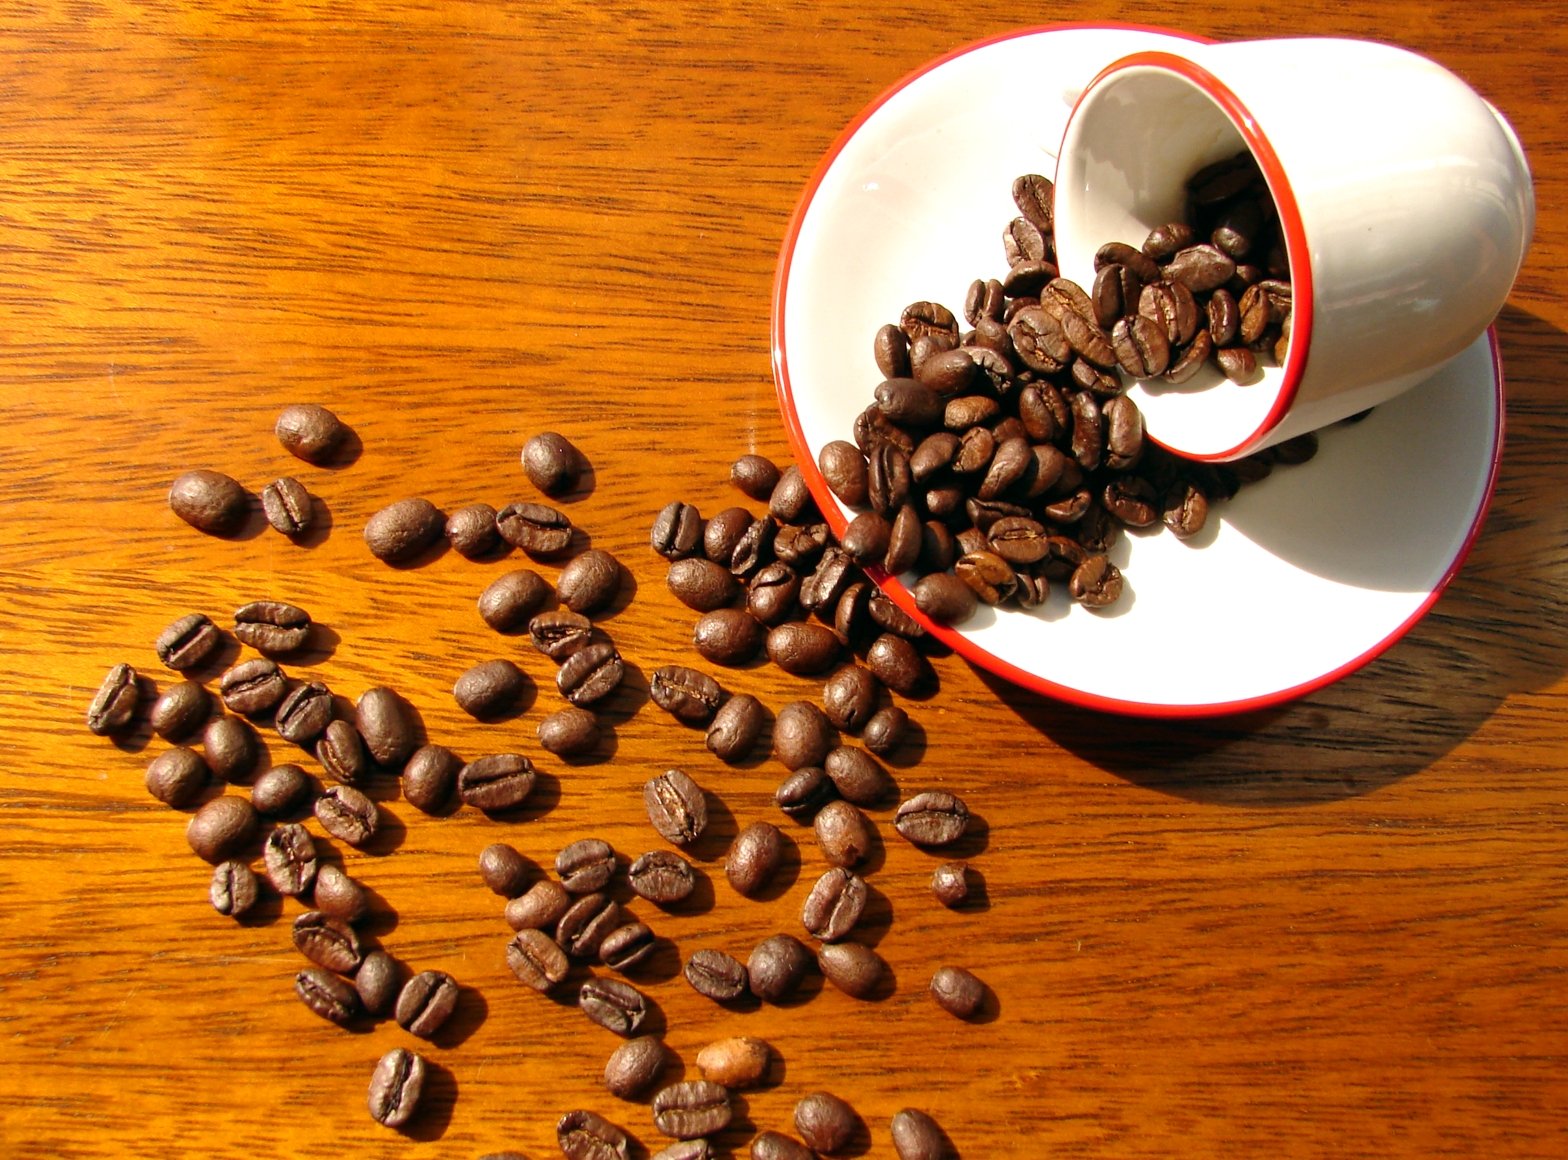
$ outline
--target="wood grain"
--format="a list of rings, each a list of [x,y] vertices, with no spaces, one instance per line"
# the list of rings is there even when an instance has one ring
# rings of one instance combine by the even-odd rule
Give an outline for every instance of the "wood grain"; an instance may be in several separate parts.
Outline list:
[[[712,792],[717,817],[694,854],[710,885],[675,913],[634,906],[670,942],[640,978],[687,1076],[700,1045],[731,1033],[766,1037],[784,1061],[720,1142],[740,1156],[753,1129],[788,1129],[795,1099],[820,1088],[848,1097],[868,1123],[856,1153],[891,1156],[887,1119],[904,1105],[929,1110],[964,1156],[1563,1156],[1568,1085],[1568,770],[1568,401],[1566,160],[1558,6],[1339,2],[1224,9],[1160,0],[1136,19],[1224,37],[1311,31],[1393,39],[1451,66],[1509,114],[1531,155],[1540,213],[1533,252],[1498,325],[1509,390],[1506,457],[1489,521],[1458,579],[1408,637],[1364,671],[1290,706],[1216,721],[1168,724],[1110,718],[1034,697],[945,656],[938,695],[910,704],[921,738],[893,762],[902,788],[957,791],[983,820],[964,851],[986,884],[979,905],[948,913],[925,892],[934,859],[884,832],[865,929],[896,975],[891,995],[858,1003],[815,981],[800,1002],[733,1012],[700,1000],[677,975],[678,955],[711,945],[743,955],[767,933],[798,930],[798,904],[823,863],[799,826],[784,883],[760,902],[739,899],[722,879],[722,851],[739,826],[775,815],[776,762],[727,768],[645,699],[647,674],[689,656],[690,613],[670,596],[645,538],[654,511],[676,497],[710,511],[743,501],[726,481],[729,462],[749,450],[788,460],[769,375],[768,302],[777,247],[808,174],[845,122],[886,86],[940,52],[1033,19],[1126,17],[1104,2],[1048,14],[985,1],[951,12],[892,5],[383,3],[16,5],[0,30],[0,342],[4,344],[0,519],[0,1152],[7,1156],[474,1156],[506,1147],[555,1156],[552,1123],[568,1107],[594,1107],[659,1149],[647,1106],[610,1098],[598,1081],[614,1037],[510,978],[500,902],[477,880],[478,851],[504,839],[544,866],[569,839],[602,834],[627,858],[661,845],[642,815],[640,783],[665,767],[684,767]],[[631,596],[605,622],[633,667],[610,711],[614,742],[592,763],[546,761],[538,798],[520,819],[422,815],[378,783],[389,829],[369,851],[331,849],[377,896],[372,935],[410,969],[447,969],[469,989],[455,1026],[433,1046],[430,1102],[405,1133],[380,1129],[362,1107],[375,1058],[411,1038],[390,1022],[341,1031],[311,1016],[292,995],[291,901],[240,925],[214,915],[178,813],[147,797],[141,769],[166,744],[141,731],[114,745],[81,727],[86,703],[110,664],[125,659],[167,686],[150,642],[175,616],[271,595],[305,605],[328,630],[292,669],[348,696],[390,682],[417,707],[429,735],[466,754],[535,746],[534,724],[557,703],[550,662],[482,625],[473,598],[520,555],[474,564],[448,552],[407,570],[374,562],[358,533],[385,502],[417,493],[444,507],[533,497],[516,454],[537,429],[567,431],[595,466],[570,515],[631,569]],[[252,489],[291,472],[322,501],[326,529],[294,546],[254,520],[236,539],[209,539],[178,523],[162,500],[173,475],[195,465],[229,471]],[[513,657],[538,687],[516,720],[481,726],[452,704],[451,681],[472,661]],[[270,435],[281,405],[325,402],[354,426],[357,447],[326,469],[292,461]],[[942,961],[971,967],[994,993],[979,1022],[957,1023],[924,995]],[[761,666],[723,677],[774,708],[819,686]],[[270,733],[270,761],[295,753]]]

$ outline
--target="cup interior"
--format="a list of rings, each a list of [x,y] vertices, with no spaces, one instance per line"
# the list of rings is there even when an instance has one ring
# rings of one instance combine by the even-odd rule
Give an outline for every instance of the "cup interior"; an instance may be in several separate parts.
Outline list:
[[[1067,123],[1059,155],[1055,191],[1055,239],[1060,273],[1087,288],[1093,284],[1095,251],[1108,242],[1124,242],[1137,248],[1155,227],[1187,218],[1186,183],[1202,167],[1249,150],[1258,161],[1283,218],[1294,200],[1280,195],[1285,179],[1249,113],[1228,92],[1185,73],[1164,65],[1138,62],[1164,54],[1149,53],[1112,64],[1085,89]],[[1259,364],[1259,375],[1244,385],[1233,383],[1210,364],[1179,386],[1158,379],[1133,382],[1128,391],[1143,412],[1149,437],[1175,451],[1205,461],[1234,458],[1261,445],[1287,409],[1304,363],[1310,302],[1304,311],[1299,283],[1286,366]],[[1293,274],[1305,257],[1288,246]]]

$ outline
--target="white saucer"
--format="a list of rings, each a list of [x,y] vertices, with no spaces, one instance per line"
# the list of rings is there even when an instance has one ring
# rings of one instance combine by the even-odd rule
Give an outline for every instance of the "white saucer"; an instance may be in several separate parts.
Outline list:
[[[1285,701],[1336,680],[1378,656],[1419,620],[1457,570],[1478,530],[1495,482],[1502,432],[1502,378],[1494,338],[1489,333],[1428,381],[1355,423],[1322,431],[1320,453],[1307,464],[1281,469],[1215,509],[1209,532],[1186,544],[1168,533],[1123,535],[1112,554],[1128,584],[1121,602],[1100,614],[1071,604],[1062,591],[1035,612],[983,609],[958,632],[929,626],[964,657],[1023,686],[1082,705],[1147,716],[1197,716],[1251,709]],[[1135,50],[1172,44],[1176,33],[1101,26],[1057,26],[1025,30],[959,49],[900,81],[856,118],[828,151],[802,197],[784,241],[774,291],[773,354],[779,399],[798,463],[837,532],[848,520],[816,469],[817,451],[828,441],[845,438],[881,378],[872,357],[872,336],[912,301],[928,298],[960,311],[971,280],[1005,273],[1001,232],[1014,215],[1010,183],[1025,171],[1051,175],[1067,109],[1079,88],[1108,62]],[[891,579],[883,585],[907,610],[915,611],[906,589]]]

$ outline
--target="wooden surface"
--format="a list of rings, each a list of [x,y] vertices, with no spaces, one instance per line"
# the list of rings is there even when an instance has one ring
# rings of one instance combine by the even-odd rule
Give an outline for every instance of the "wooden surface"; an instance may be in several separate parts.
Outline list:
[[[639,785],[667,765],[687,768],[716,798],[714,833],[695,850],[712,890],[682,914],[635,906],[670,942],[642,982],[688,1075],[700,1045],[731,1033],[768,1038],[784,1062],[721,1142],[740,1155],[752,1129],[787,1128],[796,1098],[818,1088],[848,1097],[870,1125],[856,1149],[889,1156],[888,1116],[907,1104],[933,1113],[963,1156],[1562,1156],[1568,1153],[1568,769],[1568,454],[1564,37],[1556,4],[1279,3],[1255,10],[1162,1],[1133,13],[1102,2],[1052,12],[983,1],[960,10],[891,5],[383,3],[63,5],[9,11],[0,36],[0,514],[0,1153],[11,1157],[120,1155],[474,1157],[506,1146],[547,1158],[560,1112],[593,1107],[659,1149],[647,1106],[614,1100],[598,1084],[613,1037],[509,976],[500,903],[476,879],[477,852],[504,839],[544,866],[569,839],[602,834],[626,857],[663,845],[644,820]],[[675,973],[676,956],[709,944],[742,954],[767,933],[790,930],[822,860],[802,828],[785,889],[745,902],[724,883],[719,859],[736,826],[769,817],[777,763],[728,769],[640,694],[652,669],[688,657],[689,613],[669,595],[645,537],[654,510],[676,497],[711,511],[735,502],[727,465],[752,450],[788,461],[769,371],[769,298],[777,248],[804,181],[845,121],[906,71],[966,41],[1035,19],[1131,16],[1218,37],[1317,31],[1397,40],[1452,67],[1508,113],[1532,158],[1540,214],[1533,252],[1498,326],[1510,391],[1500,491],[1472,557],[1430,615],[1380,661],[1300,703],[1234,719],[1172,725],[1109,718],[1024,694],[947,656],[937,697],[910,706],[925,740],[894,763],[902,789],[952,788],[985,820],[966,850],[986,881],[982,906],[949,914],[925,893],[932,859],[888,833],[865,930],[897,975],[891,996],[862,1004],[814,982],[796,1004],[731,1013],[699,999]],[[183,611],[227,612],[260,595],[297,601],[327,627],[322,646],[293,666],[350,697],[379,682],[403,691],[435,737],[467,755],[516,747],[542,758],[543,788],[523,820],[422,816],[379,782],[390,829],[370,853],[332,849],[378,896],[373,936],[410,969],[447,969],[469,989],[454,1031],[426,1051],[436,1068],[429,1104],[404,1134],[367,1118],[364,1087],[380,1053],[415,1041],[391,1022],[344,1032],[310,1015],[292,995],[291,901],[242,926],[213,913],[179,813],[148,798],[141,770],[165,744],[142,730],[120,746],[87,734],[82,714],[104,671],[123,659],[168,685],[150,642]],[[359,536],[370,512],[413,493],[444,506],[535,497],[516,465],[522,440],[541,428],[568,432],[596,467],[571,516],[632,571],[632,599],[604,623],[633,664],[607,760],[571,766],[538,753],[533,725],[558,702],[548,661],[480,623],[473,597],[521,555],[474,564],[449,552],[413,570],[378,565]],[[293,472],[325,503],[330,528],[297,547],[259,524],[232,541],[197,535],[164,505],[169,480],[196,465],[226,470],[252,488]],[[281,405],[313,399],[337,409],[363,444],[353,461],[323,470],[290,460],[270,434]],[[449,697],[463,667],[511,655],[540,683],[527,712],[498,726],[468,721]],[[995,993],[982,1021],[960,1024],[931,1005],[924,983],[944,960],[971,967]],[[774,707],[819,688],[764,666],[723,678]]]

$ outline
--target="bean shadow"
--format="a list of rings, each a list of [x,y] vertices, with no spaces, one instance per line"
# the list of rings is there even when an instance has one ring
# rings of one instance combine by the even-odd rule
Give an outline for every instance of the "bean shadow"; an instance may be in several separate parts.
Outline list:
[[[891,928],[893,917],[893,907],[887,896],[873,885],[867,883],[865,905],[859,921],[855,925],[856,941],[874,948],[881,942]]]
[[[423,1092],[415,1115],[399,1131],[409,1139],[421,1142],[431,1142],[442,1138],[450,1126],[458,1095],[458,1083],[454,1074],[449,1068],[427,1059]]]
[[[291,544],[308,551],[318,547],[327,540],[334,525],[334,518],[330,505],[320,496],[312,493],[310,497],[310,522],[306,528],[296,536],[289,537]]]
[[[431,1037],[431,1042],[445,1051],[457,1047],[465,1042],[481,1027],[489,1013],[489,1004],[479,989],[471,986],[460,985],[457,1003],[448,1019]]]
[[[320,622],[313,621],[305,645],[288,655],[286,661],[291,666],[302,666],[307,667],[319,664],[331,658],[341,642],[341,635],[329,626]]]
[[[363,453],[364,447],[361,438],[355,429],[345,424],[342,436],[330,455],[309,461],[315,466],[329,470],[337,471],[351,466],[358,461]]]
[[[594,614],[595,621],[613,619],[630,606],[639,590],[639,583],[632,570],[622,565],[620,571],[620,582],[614,597],[607,606]]]
[[[917,718],[910,716],[904,734],[896,748],[892,752],[881,756],[881,760],[887,765],[898,768],[910,768],[918,765],[926,756],[928,748],[928,734],[923,725]]]

